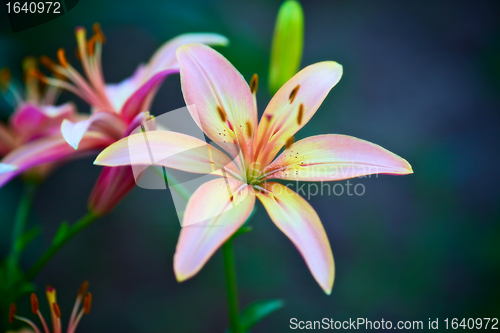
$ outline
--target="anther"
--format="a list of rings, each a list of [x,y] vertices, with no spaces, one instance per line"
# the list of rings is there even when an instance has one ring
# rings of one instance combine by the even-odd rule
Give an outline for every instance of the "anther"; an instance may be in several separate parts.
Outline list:
[[[9,314],[9,323],[13,324],[16,314],[17,311],[15,303],[13,303],[10,305]]]
[[[293,103],[294,100],[300,87],[300,85],[297,85],[291,92],[289,97],[290,103]]]
[[[48,83],[47,77],[42,73],[38,70],[36,69],[32,69],[27,72],[27,75],[30,75],[36,78],[40,81],[44,83]]]
[[[293,136],[291,137],[287,140],[285,145],[286,149],[289,149],[294,142],[295,140]]]
[[[253,133],[253,128],[251,123],[249,122],[251,121],[247,121],[246,124],[247,133],[249,137],[252,137]]]
[[[250,89],[252,94],[255,94],[257,92],[258,86],[258,76],[257,74],[253,74],[253,75],[250,82]]]
[[[84,314],[88,315],[90,313],[92,302],[92,295],[90,292],[85,295],[83,310],[84,310]]]
[[[89,285],[89,283],[88,281],[84,281],[80,287],[77,294],[77,297],[83,297],[87,290]]]
[[[304,111],[304,105],[302,104],[300,104],[298,111],[297,117],[297,121],[298,125],[301,125],[303,117]]]
[[[53,72],[55,71],[55,62],[50,58],[44,55],[41,55],[39,59],[40,63],[48,69]]]
[[[100,24],[96,22],[96,23],[93,24],[93,30],[95,37],[96,35],[97,40],[103,44],[106,42],[106,38],[101,29],[101,28]]]
[[[31,309],[33,314],[38,314],[39,308],[39,302],[37,297],[35,293],[32,293],[30,298],[31,302]]]
[[[59,48],[57,52],[57,56],[59,61],[61,65],[62,66],[66,68],[68,67],[68,63],[65,56],[65,52],[64,48]]]
[[[92,36],[87,42],[87,52],[89,56],[92,56],[94,53],[95,48],[96,36]]]
[[[0,86],[6,88],[9,86],[11,79],[11,73],[9,68],[5,67],[5,68],[0,69]]]
[[[58,318],[61,318],[61,312],[59,307],[57,303],[53,303],[52,306],[53,311],[54,315]]]
[[[221,106],[217,106],[217,110],[222,121],[223,122],[225,122],[227,118],[227,115],[225,111]]]

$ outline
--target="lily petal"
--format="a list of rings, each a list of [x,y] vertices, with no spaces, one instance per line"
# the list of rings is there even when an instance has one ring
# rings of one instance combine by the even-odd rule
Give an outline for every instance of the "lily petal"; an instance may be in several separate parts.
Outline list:
[[[265,164],[272,160],[289,139],[311,119],[329,92],[339,81],[342,75],[342,66],[336,62],[330,61],[326,61],[311,65],[303,69],[282,86],[269,103],[260,121],[258,131],[258,142],[255,147],[255,153],[260,155],[259,159]]]
[[[221,175],[220,169],[224,168],[228,169],[234,173],[238,173],[238,169],[227,155],[203,141],[194,137],[184,134],[164,130],[166,131],[148,131],[144,133],[133,134],[114,143],[101,152],[94,162],[95,165],[116,166],[132,165],[137,166],[159,165],[188,172],[210,174],[216,172]]]
[[[87,132],[92,130],[99,131],[116,138],[120,138],[126,129],[126,125],[118,115],[112,112],[103,111],[99,111],[93,113],[87,120],[83,120],[75,123],[66,119],[61,123],[61,131],[64,138],[70,146],[77,150],[82,139]]]
[[[280,155],[266,170],[269,174],[268,178],[309,181],[327,181],[347,179],[373,174],[388,174],[401,175],[413,173],[411,166],[406,160],[378,145],[351,136],[330,134],[308,137],[293,144]]]
[[[7,173],[17,170],[17,167],[13,165],[8,164],[0,163],[0,174]]]
[[[177,69],[167,69],[158,72],[153,75],[136,90],[127,100],[124,104],[121,110],[121,114],[127,123],[131,121],[141,112],[145,111],[149,111],[150,106],[153,99],[155,95],[161,84],[167,76],[171,74],[177,73],[180,71]]]
[[[179,47],[177,51],[177,56],[180,66],[181,85],[186,104],[194,120],[210,139],[217,143],[234,157],[238,155],[237,146],[240,146],[244,157],[247,153],[253,133],[248,133],[248,129],[256,129],[257,115],[254,99],[249,86],[242,76],[227,59],[211,48],[202,44],[190,44]]]
[[[184,226],[181,231],[174,258],[174,270],[177,280],[181,282],[194,276],[204,265],[218,248],[241,227],[251,213],[255,203],[254,191],[251,187],[239,181],[227,178],[229,179],[216,179],[203,184],[197,189],[188,202],[183,222]]]
[[[24,103],[18,107],[10,119],[10,124],[13,130],[19,137],[22,142],[28,141],[46,135],[59,133],[61,122],[65,119],[72,119],[76,114],[76,109],[73,103],[68,103],[58,106],[39,106],[32,103]]]
[[[50,162],[58,161],[84,155],[82,154],[87,153],[92,149],[99,150],[109,145],[113,140],[99,133],[91,132],[86,135],[80,143],[81,151],[76,151],[70,146],[67,143],[62,136],[54,136],[41,138],[33,141],[21,146],[5,156],[1,163],[10,164],[17,167],[16,171],[0,175],[0,187],[2,186],[15,176],[24,171],[38,165]]]
[[[153,55],[147,65],[147,73],[150,75],[167,68],[171,69],[180,67],[176,57],[176,52],[177,48],[185,44],[199,43],[216,46],[226,46],[229,44],[229,40],[225,37],[221,35],[213,33],[190,33],[186,34],[180,35],[164,43]]]
[[[325,231],[317,214],[308,202],[295,192],[289,188],[281,184],[273,182],[268,182],[263,185],[266,192],[257,192],[257,197],[261,200],[269,215],[278,228],[292,241],[301,254],[314,277],[326,294],[330,294],[332,289],[334,278],[334,260],[329,241]]]
[[[135,187],[135,180],[131,166],[124,166],[122,167],[105,167],[96,183],[94,188],[90,196],[88,205],[90,210],[96,215],[101,216],[106,214],[115,208],[118,203]]]

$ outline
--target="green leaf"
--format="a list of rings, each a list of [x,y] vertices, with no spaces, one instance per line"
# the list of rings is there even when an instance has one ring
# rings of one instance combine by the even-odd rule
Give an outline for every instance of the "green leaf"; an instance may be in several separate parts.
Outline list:
[[[284,306],[284,300],[261,300],[263,301],[258,301],[248,306],[240,315],[240,324],[244,332],[248,332],[252,327],[269,315]]]
[[[20,237],[16,242],[16,249],[20,252],[24,251],[24,250],[28,244],[32,242],[35,238],[39,236],[41,232],[41,228],[38,226],[32,228],[27,232]]]
[[[67,222],[63,222],[59,227],[53,240],[53,244],[57,244],[66,239],[68,234],[70,230],[70,226]]]

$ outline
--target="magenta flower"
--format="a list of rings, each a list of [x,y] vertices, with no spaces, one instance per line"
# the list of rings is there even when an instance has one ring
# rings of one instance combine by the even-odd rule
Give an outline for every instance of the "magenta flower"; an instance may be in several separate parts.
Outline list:
[[[209,47],[199,44],[190,44],[177,49],[183,95],[191,114],[204,133],[233,157],[234,163],[219,149],[209,145],[209,154],[200,154],[201,140],[178,133],[166,131],[147,132],[147,140],[153,155],[174,157],[154,160],[156,164],[185,171],[203,173],[212,168],[222,177],[205,183],[197,189],[188,202],[174,260],[174,271],[179,282],[196,275],[216,250],[234,234],[248,218],[255,204],[255,196],[260,199],[273,222],[290,239],[300,252],[315,279],[327,294],[331,293],[334,277],[334,260],[328,239],[317,213],[306,200],[286,186],[269,180],[334,181],[376,173],[401,175],[413,173],[411,167],[406,160],[375,144],[349,136],[331,134],[308,137],[293,144],[293,135],[309,121],[331,89],[341,78],[342,66],[333,61],[320,62],[304,68],[284,85],[271,100],[264,113],[261,122],[257,124],[257,109],[255,96],[258,80],[255,74],[249,86],[239,72],[221,55]],[[150,165],[150,152],[144,148],[144,134],[139,132],[106,148],[96,159],[95,164],[110,166],[120,166],[128,164]],[[283,146],[285,151],[278,155]]]

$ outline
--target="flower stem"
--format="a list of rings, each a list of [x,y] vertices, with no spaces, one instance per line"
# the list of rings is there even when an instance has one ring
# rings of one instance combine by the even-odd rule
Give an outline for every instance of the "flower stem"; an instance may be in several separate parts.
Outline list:
[[[63,236],[54,240],[51,246],[46,251],[38,260],[28,271],[25,277],[27,281],[31,281],[39,272],[59,250],[72,238],[77,234],[88,226],[98,218],[96,215],[91,212],[89,212],[85,215],[77,222],[66,231]]]
[[[8,282],[10,286],[13,282],[13,274],[15,269],[19,262],[20,256],[23,248],[19,245],[18,241],[24,233],[25,228],[29,215],[33,201],[36,186],[26,183],[24,193],[19,203],[14,223],[13,228],[11,239],[11,245],[9,257],[8,262]]]
[[[237,290],[235,269],[233,248],[232,247],[232,239],[229,239],[222,247],[224,262],[226,281],[227,294],[228,302],[229,324],[231,333],[241,333],[241,330],[239,320],[239,311]]]

